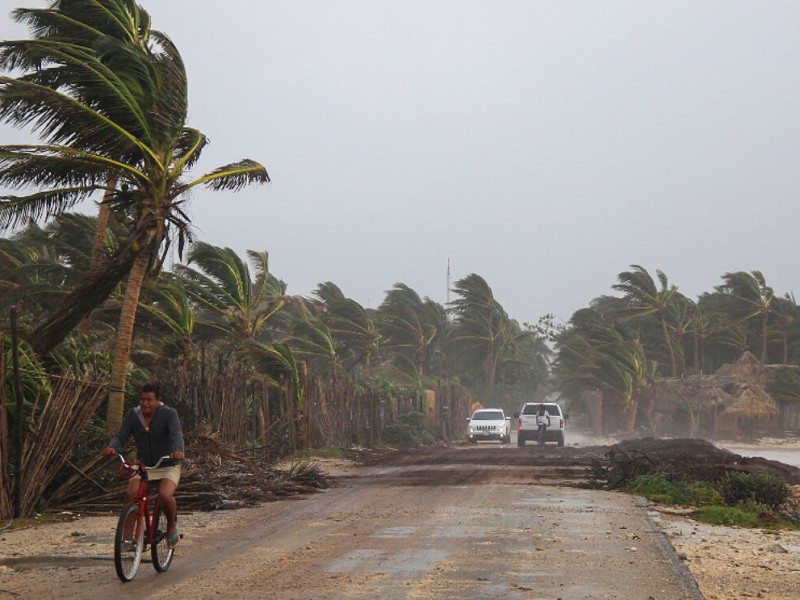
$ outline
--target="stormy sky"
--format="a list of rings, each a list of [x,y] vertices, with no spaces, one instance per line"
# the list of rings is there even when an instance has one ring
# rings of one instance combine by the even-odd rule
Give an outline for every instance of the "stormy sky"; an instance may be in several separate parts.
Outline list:
[[[664,272],[689,298],[713,289],[725,271],[760,269],[779,295],[796,290],[800,174],[800,2],[756,1],[315,0],[141,0],[157,28],[172,37],[186,61],[190,84],[190,121],[212,139],[196,173],[242,158],[254,158],[267,166],[273,183],[237,193],[196,191],[190,207],[197,237],[218,246],[269,251],[272,272],[288,283],[290,293],[309,295],[319,282],[332,281],[364,306],[377,306],[393,283],[402,282],[437,301],[446,302],[449,260],[451,283],[473,272],[484,277],[511,316],[525,323],[552,312],[565,321],[594,297],[609,293],[618,273],[635,264]],[[45,6],[42,0],[1,0],[0,38],[27,36],[7,15],[16,6]],[[14,141],[22,134],[1,128],[2,141]]]

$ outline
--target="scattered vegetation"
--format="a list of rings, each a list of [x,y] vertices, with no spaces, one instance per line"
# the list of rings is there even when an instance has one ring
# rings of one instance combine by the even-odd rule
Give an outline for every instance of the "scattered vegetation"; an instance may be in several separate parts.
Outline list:
[[[643,496],[654,503],[695,507],[692,517],[706,523],[731,526],[800,529],[800,513],[790,501],[791,496],[789,486],[781,477],[764,472],[749,472],[726,470],[715,480],[707,481],[672,472],[663,465],[642,453],[629,453],[613,449],[607,454],[608,464],[596,462],[592,470],[592,478],[586,487],[612,489]]]
[[[387,444],[403,447],[411,447],[435,443],[435,438],[430,432],[423,428],[422,424],[424,416],[422,413],[412,412],[399,416],[396,422],[386,427],[384,439]]]

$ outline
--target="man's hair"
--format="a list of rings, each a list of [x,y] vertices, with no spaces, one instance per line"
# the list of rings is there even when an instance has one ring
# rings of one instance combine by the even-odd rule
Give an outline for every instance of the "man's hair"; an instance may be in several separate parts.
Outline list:
[[[161,399],[160,384],[153,382],[149,382],[142,386],[140,393],[144,393],[153,392],[157,398]]]

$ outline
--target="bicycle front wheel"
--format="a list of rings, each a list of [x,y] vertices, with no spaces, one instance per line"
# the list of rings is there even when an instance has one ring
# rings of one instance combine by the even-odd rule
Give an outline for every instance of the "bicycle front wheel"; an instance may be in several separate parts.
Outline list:
[[[152,543],[151,548],[151,554],[154,568],[159,572],[163,572],[168,569],[174,556],[174,549],[169,547],[167,539],[167,519],[162,508],[159,506],[156,511],[154,522],[155,523]]]
[[[124,507],[119,519],[115,535],[114,554],[114,561],[117,574],[121,581],[128,582],[134,578],[141,562],[144,544],[144,524],[140,522],[140,509],[137,503],[129,503]]]

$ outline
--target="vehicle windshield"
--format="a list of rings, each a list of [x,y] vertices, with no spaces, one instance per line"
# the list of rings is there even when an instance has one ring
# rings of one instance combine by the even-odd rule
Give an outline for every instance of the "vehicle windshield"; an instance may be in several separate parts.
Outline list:
[[[484,411],[480,412],[475,412],[472,416],[472,420],[503,420],[504,416],[503,412],[499,411]]]
[[[524,408],[522,414],[527,415],[534,415],[538,413],[539,409],[539,404],[527,404]],[[560,416],[560,411],[558,405],[554,404],[544,404],[544,407],[550,416]]]

